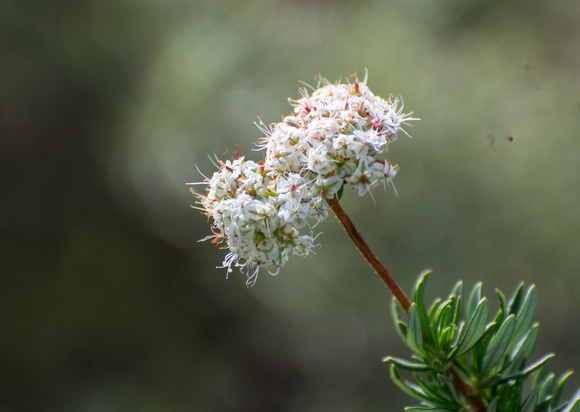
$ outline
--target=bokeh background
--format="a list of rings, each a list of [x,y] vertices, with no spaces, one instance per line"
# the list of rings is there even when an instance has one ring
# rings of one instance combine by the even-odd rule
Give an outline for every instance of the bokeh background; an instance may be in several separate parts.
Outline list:
[[[407,356],[392,326],[388,293],[354,248],[334,217],[322,224],[318,255],[290,260],[277,277],[262,275],[254,288],[246,289],[244,275],[236,271],[227,279],[219,265],[225,252],[198,240],[210,233],[207,219],[189,206],[194,202],[184,183],[203,180],[194,165],[208,175],[215,170],[207,155],[229,158],[236,149],[258,161],[253,143],[261,136],[253,121],[276,122],[291,111],[286,97],[298,97],[298,80],[314,83],[318,73],[333,81],[368,68],[370,88],[378,95],[402,95],[407,109],[421,118],[389,151],[389,159],[402,168],[395,181],[398,193],[379,190],[363,199],[347,190],[342,203],[382,260],[407,291],[423,268],[433,267],[428,300],[447,293],[459,278],[470,288],[479,280],[493,303],[495,287],[510,294],[520,281],[538,285],[541,337],[536,356],[557,352],[552,368],[558,373],[580,366],[580,276],[580,2],[573,0],[534,1],[454,0],[425,1],[137,0],[34,1],[0,0],[0,411],[396,411],[414,403],[392,385],[383,355]],[[580,387],[580,376],[574,375],[565,395]]]

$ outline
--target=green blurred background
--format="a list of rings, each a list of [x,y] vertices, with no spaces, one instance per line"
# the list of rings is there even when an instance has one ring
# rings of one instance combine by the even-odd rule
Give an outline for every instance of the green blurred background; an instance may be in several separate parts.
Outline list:
[[[552,350],[558,354],[551,367],[559,374],[569,367],[579,369],[580,291],[580,4],[577,0],[531,1],[408,0],[404,1],[160,0],[0,1],[0,231],[0,411],[398,411],[413,402],[395,388],[381,359],[385,355],[408,356],[391,326],[389,293],[362,260],[334,217],[322,224],[318,255],[291,259],[276,278],[263,274],[254,289],[245,288],[245,276],[235,271],[228,281],[219,266],[225,252],[196,241],[210,233],[206,218],[188,206],[194,202],[184,183],[202,180],[194,165],[208,175],[214,171],[207,154],[229,157],[236,146],[251,159],[262,157],[251,150],[260,133],[252,123],[259,117],[270,124],[290,112],[286,97],[297,97],[298,80],[312,82],[319,73],[333,81],[368,68],[370,88],[378,95],[402,95],[407,109],[422,119],[389,150],[389,159],[402,167],[395,181],[398,192],[377,190],[372,201],[347,190],[342,203],[372,246],[407,291],[423,268],[433,267],[428,299],[445,294],[459,278],[470,288],[481,279],[492,302],[496,286],[509,294],[521,280],[538,285],[541,335],[537,357]],[[566,395],[580,385],[580,375],[574,375]]]

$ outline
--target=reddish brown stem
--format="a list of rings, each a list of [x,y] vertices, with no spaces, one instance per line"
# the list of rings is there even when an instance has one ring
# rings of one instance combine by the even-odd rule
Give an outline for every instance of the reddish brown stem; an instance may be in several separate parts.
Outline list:
[[[350,218],[342,208],[336,196],[332,199],[327,199],[327,202],[341,223],[359,251],[389,289],[397,300],[406,313],[408,313],[411,303],[406,295],[376,256],[372,251]],[[456,369],[451,366],[450,371],[453,378],[453,384],[457,390],[461,393],[475,412],[485,412],[486,408],[481,399],[478,395],[472,393],[472,388],[464,381],[462,377]]]
[[[450,367],[449,371],[452,374],[454,387],[461,393],[468,402],[474,411],[481,412],[485,412],[487,409],[482,400],[480,396],[472,392],[472,388],[464,381],[462,376],[459,373],[454,367]]]
[[[332,199],[327,199],[327,202],[360,252],[381,279],[390,290],[403,309],[408,312],[411,305],[410,301],[404,292],[399,286],[369,247],[365,240],[355,226],[353,222],[340,205],[336,196]]]

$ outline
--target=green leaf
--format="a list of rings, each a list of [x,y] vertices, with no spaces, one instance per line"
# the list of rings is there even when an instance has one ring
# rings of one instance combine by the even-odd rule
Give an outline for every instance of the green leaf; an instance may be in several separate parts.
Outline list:
[[[580,412],[580,400],[579,400],[575,402],[570,409],[565,412]]]
[[[396,329],[404,343],[406,342],[407,336],[407,326],[405,322],[401,320],[400,306],[395,298],[393,298],[391,303],[391,311]]]
[[[501,376],[499,373],[495,373],[477,385],[477,389],[479,390],[494,386],[495,385],[501,380]]]
[[[565,412],[580,412],[580,390],[578,390],[574,395],[564,411]]]
[[[454,335],[456,328],[454,325],[450,325],[444,329],[439,333],[438,341],[439,347],[440,348],[444,351],[448,351],[450,346],[451,342],[455,336]]]
[[[529,375],[534,372],[541,367],[550,359],[556,355],[553,354],[547,354],[539,360],[520,371],[503,377],[499,382],[506,382],[510,380],[514,380],[523,378]]]
[[[486,412],[496,412],[497,404],[497,398],[494,398],[489,404],[486,410]]]
[[[407,331],[407,324],[401,321],[399,321],[396,326],[397,326],[397,331],[398,331],[400,336],[403,340],[404,342],[406,341]]]
[[[442,387],[434,386],[433,387],[424,382],[416,372],[414,375],[415,379],[425,394],[429,395],[431,402],[448,410],[457,410],[458,405],[452,399],[448,398],[444,392],[440,389],[444,389]]]
[[[416,385],[412,384],[409,382],[401,378],[396,369],[395,365],[391,365],[391,369],[390,372],[391,378],[396,385],[404,392],[409,395],[415,398],[419,399],[423,401],[430,401],[429,397]]]
[[[457,326],[459,326],[461,322],[463,313],[463,300],[461,295],[457,295],[455,309],[453,312],[452,323],[456,325]]]
[[[510,299],[508,306],[508,313],[512,314],[516,314],[518,312],[523,294],[523,288],[524,284],[522,281],[518,286],[516,290]]]
[[[532,387],[537,387],[541,385],[546,377],[548,376],[548,372],[547,365],[544,364],[541,368],[540,368],[534,373],[534,377],[532,381]]]
[[[580,412],[580,400],[578,400],[576,401],[563,412]]]
[[[463,335],[463,331],[465,326],[465,322],[461,322],[459,326],[460,327],[456,329],[454,333],[454,338],[452,344],[451,342],[451,347],[453,348],[457,347],[458,343],[460,339]]]
[[[539,389],[535,388],[526,399],[522,405],[520,409],[520,412],[534,412],[537,400],[538,390]]]
[[[464,336],[461,342],[454,353],[455,356],[459,356],[466,352],[474,346],[483,335],[486,329],[486,324],[489,313],[489,305],[486,298],[481,299],[476,308],[473,315],[470,319]]]
[[[414,372],[421,372],[430,371],[434,369],[430,366],[423,363],[415,362],[411,362],[406,360],[394,357],[385,357],[382,362],[387,362],[392,364],[402,369]]]
[[[538,399],[536,402],[535,408],[532,410],[535,412],[548,412],[550,405],[551,397],[550,395],[547,399],[541,400],[540,401],[539,396],[538,394]]]
[[[416,303],[413,303],[409,310],[409,316],[407,326],[407,344],[410,349],[415,353],[422,355],[426,354],[423,349],[423,335],[421,325],[420,315]]]
[[[523,385],[523,381],[514,381],[501,385],[497,385],[492,390],[499,388],[498,393],[497,399],[498,409],[503,412],[518,411],[520,406],[521,398],[522,400]]]
[[[545,401],[543,400],[550,399],[551,401],[552,394],[554,375],[553,373],[550,373],[543,381],[539,387],[538,398],[541,401]]]
[[[450,297],[455,296],[461,296],[462,294],[462,289],[463,283],[460,279],[454,286],[450,294]]]
[[[537,324],[530,329],[525,337],[521,340],[512,351],[510,355],[510,368],[508,368],[510,372],[515,368],[519,368],[523,366],[531,356],[536,346],[538,340],[539,334],[539,325]]]
[[[340,189],[338,191],[336,195],[338,200],[340,201],[343,195],[344,191],[345,184],[342,184]]]
[[[436,312],[438,310],[442,300],[440,299],[442,298],[438,298],[434,300],[428,312],[428,316],[430,320],[433,320]]]
[[[423,305],[423,290],[425,286],[427,279],[431,273],[431,269],[427,269],[420,274],[414,286],[413,291],[413,301],[419,305]]]
[[[499,328],[499,327],[504,321],[506,317],[506,312],[499,310],[496,315],[493,321],[493,322],[496,326],[495,329],[497,329]],[[494,332],[495,335],[496,330]]]
[[[514,330],[515,316],[511,314],[501,325],[498,330],[492,338],[489,344],[488,344],[486,352],[484,356],[482,373],[484,374],[488,372],[503,356],[510,341],[510,339]]]
[[[551,406],[555,407],[559,401],[563,388],[567,380],[573,373],[573,371],[569,370],[568,370],[559,378],[554,387],[553,394],[553,396]]]
[[[467,311],[466,315],[469,320],[473,315],[477,306],[481,299],[481,294],[482,282],[478,282],[474,287],[471,292],[467,303]]]
[[[498,289],[496,289],[495,292],[498,299],[499,306],[500,310],[504,313],[507,313],[507,300],[504,294]]]
[[[423,292],[427,279],[431,273],[430,269],[423,271],[416,282],[413,293],[413,300],[416,304],[419,312],[422,328],[430,341],[434,341],[434,337],[431,328],[430,320],[425,307],[424,303]]]
[[[531,326],[535,315],[537,303],[536,290],[535,286],[533,284],[528,290],[524,301],[521,308],[517,314],[516,320],[516,324],[514,333],[512,343],[508,348],[510,352],[527,333]]]
[[[449,322],[447,322],[448,316],[450,311],[450,307],[452,303],[449,299],[440,305],[433,319],[433,324],[436,329],[440,331],[441,330],[448,326]]]
[[[449,312],[445,313],[445,317],[442,321],[444,326],[441,328],[445,328],[454,323],[454,324],[458,325],[461,319],[462,311],[462,303],[461,296],[462,282],[458,282],[455,287],[452,294],[449,297]]]
[[[565,409],[566,405],[566,403],[563,404],[557,407],[550,409],[550,412],[561,412]]]

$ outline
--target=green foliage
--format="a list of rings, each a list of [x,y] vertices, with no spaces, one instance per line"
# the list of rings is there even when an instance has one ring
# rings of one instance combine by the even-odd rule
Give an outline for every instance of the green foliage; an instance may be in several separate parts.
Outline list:
[[[430,272],[426,271],[418,278],[413,291],[413,302],[407,315],[402,314],[398,304],[393,300],[393,315],[397,331],[412,353],[412,361],[387,356],[384,361],[391,364],[391,376],[395,384],[406,393],[421,401],[421,406],[407,408],[406,411],[472,411],[468,400],[453,386],[453,375],[460,376],[469,387],[471,394],[478,396],[489,412],[543,412],[569,411],[580,412],[580,395],[569,403],[559,400],[564,385],[572,372],[568,371],[556,380],[554,373],[549,373],[547,363],[554,355],[548,354],[533,362],[529,363],[538,339],[539,325],[533,322],[537,303],[535,285],[525,290],[523,284],[519,285],[509,300],[500,291],[496,291],[499,308],[493,320],[489,321],[490,310],[487,299],[481,296],[481,282],[475,285],[468,297],[465,312],[463,308],[462,281],[456,284],[446,300],[438,298],[427,308],[423,299],[423,290]],[[401,376],[400,371],[413,375],[414,382]]]

